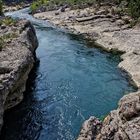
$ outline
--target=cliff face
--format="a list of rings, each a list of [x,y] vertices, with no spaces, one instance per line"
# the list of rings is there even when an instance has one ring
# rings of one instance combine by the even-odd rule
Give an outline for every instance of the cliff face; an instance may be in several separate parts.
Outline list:
[[[3,123],[3,115],[5,110],[10,108],[16,105],[22,101],[23,97],[23,93],[25,90],[26,86],[26,82],[28,78],[29,73],[33,67],[35,60],[35,51],[38,45],[38,43],[36,35],[34,28],[31,24],[30,22],[23,20],[20,21],[18,21],[14,24],[9,26],[1,25],[0,28],[0,39],[5,41],[3,42],[2,48],[0,52],[0,130],[1,130]]]

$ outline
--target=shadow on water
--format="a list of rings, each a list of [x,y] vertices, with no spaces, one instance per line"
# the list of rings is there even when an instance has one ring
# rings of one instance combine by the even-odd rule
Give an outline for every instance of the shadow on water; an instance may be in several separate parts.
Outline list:
[[[129,92],[134,90],[132,86],[128,82],[124,74],[117,66],[120,61],[120,54],[111,54],[96,48],[94,42],[89,42],[81,37],[63,32],[58,31],[54,29],[36,26],[37,35],[39,40],[39,46],[36,53],[39,60],[30,74],[27,84],[27,89],[24,94],[25,98],[19,105],[7,111],[6,111],[4,119],[5,122],[0,139],[3,140],[74,140],[78,134],[80,126],[85,119],[92,115],[99,117],[106,114],[112,109],[114,109],[117,105],[118,100],[123,96],[125,91]]]
[[[30,138],[36,140],[39,134],[38,132],[40,131],[41,127],[36,124],[36,127],[34,123],[32,127],[30,127],[30,130],[27,129],[26,124],[31,123],[32,126],[32,120],[30,118],[31,116],[26,119],[28,120],[22,120],[23,117],[24,119],[25,117],[25,115],[30,113],[31,110],[31,113],[33,109],[31,108],[30,107],[31,104],[35,102],[33,94],[34,90],[36,86],[36,77],[38,76],[37,72],[38,74],[39,63],[40,63],[38,59],[36,59],[34,66],[29,75],[29,79],[27,81],[26,87],[26,91],[24,93],[24,98],[22,102],[20,104],[13,108],[6,111],[5,110],[4,119],[4,125],[2,129],[1,135],[0,136],[0,140],[25,140]],[[24,137],[23,135],[21,138],[19,134],[19,137],[14,137],[10,136],[11,132],[13,135],[14,136],[23,132],[23,131],[28,133],[28,134],[32,133],[32,135],[29,135],[31,136],[27,138],[26,136]],[[14,128],[12,130],[7,133],[7,131],[5,131],[9,126]],[[17,118],[21,118],[22,119],[19,119]],[[6,125],[7,123],[8,125],[8,126]],[[16,121],[19,120],[18,122]],[[14,123],[16,122],[17,124]],[[9,115],[10,113],[10,117]],[[24,122],[24,126],[23,124]],[[34,129],[35,127],[35,131]],[[13,130],[14,129],[14,132]]]
[[[37,58],[41,61],[36,64],[29,77],[27,84],[27,89],[24,94],[25,96],[24,100],[17,106],[10,110],[6,111],[4,119],[5,122],[0,139],[5,140],[74,140],[77,136],[83,121],[92,115],[99,117],[106,114],[111,110],[116,108],[118,100],[127,92],[135,91],[126,78],[124,74],[117,66],[120,61],[120,54],[112,54],[96,48],[97,47],[93,41],[86,40],[79,36],[67,33],[57,29],[54,29],[44,21],[34,19],[32,16],[18,11],[11,15],[17,18],[23,17],[32,21],[35,26],[37,35],[39,42],[39,46],[36,52]]]

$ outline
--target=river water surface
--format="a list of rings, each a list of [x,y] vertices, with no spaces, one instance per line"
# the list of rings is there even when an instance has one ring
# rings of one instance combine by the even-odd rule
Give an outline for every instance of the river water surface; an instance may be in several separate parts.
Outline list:
[[[34,19],[32,16],[28,15],[26,9],[16,12],[8,13],[8,15],[18,18],[28,18],[35,26],[37,35],[39,42],[39,46],[36,52],[39,61],[36,65],[29,78],[25,95],[23,102],[16,107],[6,112],[4,120],[5,124],[2,131],[1,139],[4,140],[74,140],[77,136],[81,126],[84,120],[89,118],[92,114],[100,118],[107,114],[111,110],[116,108],[118,100],[126,93],[131,91],[134,89],[129,84],[124,74],[117,67],[120,60],[119,55],[115,55],[101,51],[100,49],[95,48],[94,44],[78,36],[69,34],[65,32],[52,27],[48,22]]]

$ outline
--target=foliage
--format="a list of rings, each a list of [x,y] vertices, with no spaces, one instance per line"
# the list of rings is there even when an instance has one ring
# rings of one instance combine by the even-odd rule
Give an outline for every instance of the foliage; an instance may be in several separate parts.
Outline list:
[[[41,6],[43,5],[48,6],[57,6],[55,5],[60,6],[66,4],[70,5],[71,6],[75,5],[79,5],[80,8],[80,5],[84,4],[88,4],[90,5],[96,2],[96,3],[100,5],[100,3],[105,2],[117,4],[122,5],[120,4],[125,3],[125,7],[122,8],[121,12],[129,12],[127,13],[131,15],[130,16],[136,20],[137,19],[140,17],[140,0],[36,0],[31,6],[31,11],[36,11],[36,9],[37,9]]]
[[[72,6],[73,5],[82,4],[86,4],[90,3],[88,4],[95,2],[95,0],[53,0],[49,1],[50,3],[58,5],[67,4],[71,5]]]
[[[117,0],[120,2],[118,3],[127,2],[127,6],[126,4],[127,8],[127,12],[135,19],[138,19],[140,16],[140,0]]]
[[[5,34],[1,37],[4,42],[6,40],[9,39],[17,38],[18,35],[15,33],[9,33]]]
[[[37,10],[40,6],[58,6],[67,5],[72,6],[76,5],[89,4],[89,5],[96,1],[97,0],[37,0],[33,2],[31,6],[31,11],[33,12]]]
[[[14,25],[16,22],[16,20],[9,17],[5,17],[4,19],[0,21],[0,25],[3,24],[7,26]]]
[[[132,17],[135,18],[135,19],[140,17],[140,0],[129,0],[129,11]]]
[[[35,1],[32,3],[30,9],[31,7],[31,11],[33,11],[37,10],[40,6],[45,5],[47,5],[48,1],[49,0],[38,0],[36,1]]]
[[[3,4],[2,0],[0,0],[0,15],[4,14],[3,13]]]
[[[4,41],[2,37],[0,37],[0,51],[1,51],[4,44]]]
[[[0,37],[0,52],[5,45],[7,40],[15,38],[17,38],[19,36],[15,33],[9,33],[5,34],[1,36]]]

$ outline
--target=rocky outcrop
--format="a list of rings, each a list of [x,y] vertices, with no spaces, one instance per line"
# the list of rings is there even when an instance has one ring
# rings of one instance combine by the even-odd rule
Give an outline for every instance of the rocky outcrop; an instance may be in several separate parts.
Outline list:
[[[93,117],[90,117],[89,119],[84,122],[80,132],[80,134],[77,140],[92,140],[96,138],[96,136],[100,130],[102,125],[101,120],[100,122],[97,118]]]
[[[3,25],[0,26],[0,39],[3,40],[2,48],[0,52],[0,129],[2,128],[3,122],[3,115],[5,110],[10,108],[16,105],[22,101],[23,97],[23,93],[25,90],[26,86],[26,82],[28,78],[28,76],[30,72],[33,67],[35,60],[35,51],[38,45],[38,43],[34,27],[33,27],[29,21],[23,20],[18,21],[14,22],[14,24],[10,24],[9,26]]]
[[[74,33],[83,35],[85,37],[96,41],[97,44],[102,48],[107,51],[118,51],[123,52],[123,55],[121,56],[122,60],[119,65],[120,68],[128,73],[130,81],[138,88],[137,92],[126,95],[119,101],[119,105],[117,109],[111,112],[104,120],[100,125],[100,121],[94,117],[84,122],[79,135],[78,140],[94,140],[92,139],[99,140],[140,140],[140,70],[140,27],[138,26],[131,28],[131,23],[132,19],[126,15],[120,16],[117,12],[116,7],[103,6],[97,9],[95,8],[87,8],[80,10],[81,9],[74,10],[66,9],[65,12],[60,12],[56,16],[55,11],[50,11],[42,13],[35,14],[34,17],[42,19],[48,20],[54,24],[69,31]]]
[[[136,92],[138,93],[132,93],[125,96],[120,100],[118,109],[110,112],[110,113],[104,120],[100,125],[102,127],[99,127],[99,123],[95,123],[98,122],[100,121],[96,118],[94,118],[91,122],[91,118],[85,122],[82,128],[79,136],[77,140],[94,140],[92,139],[99,140],[139,140],[140,136],[140,92]],[[89,126],[91,127],[86,127]],[[89,132],[90,130],[90,134]]]

